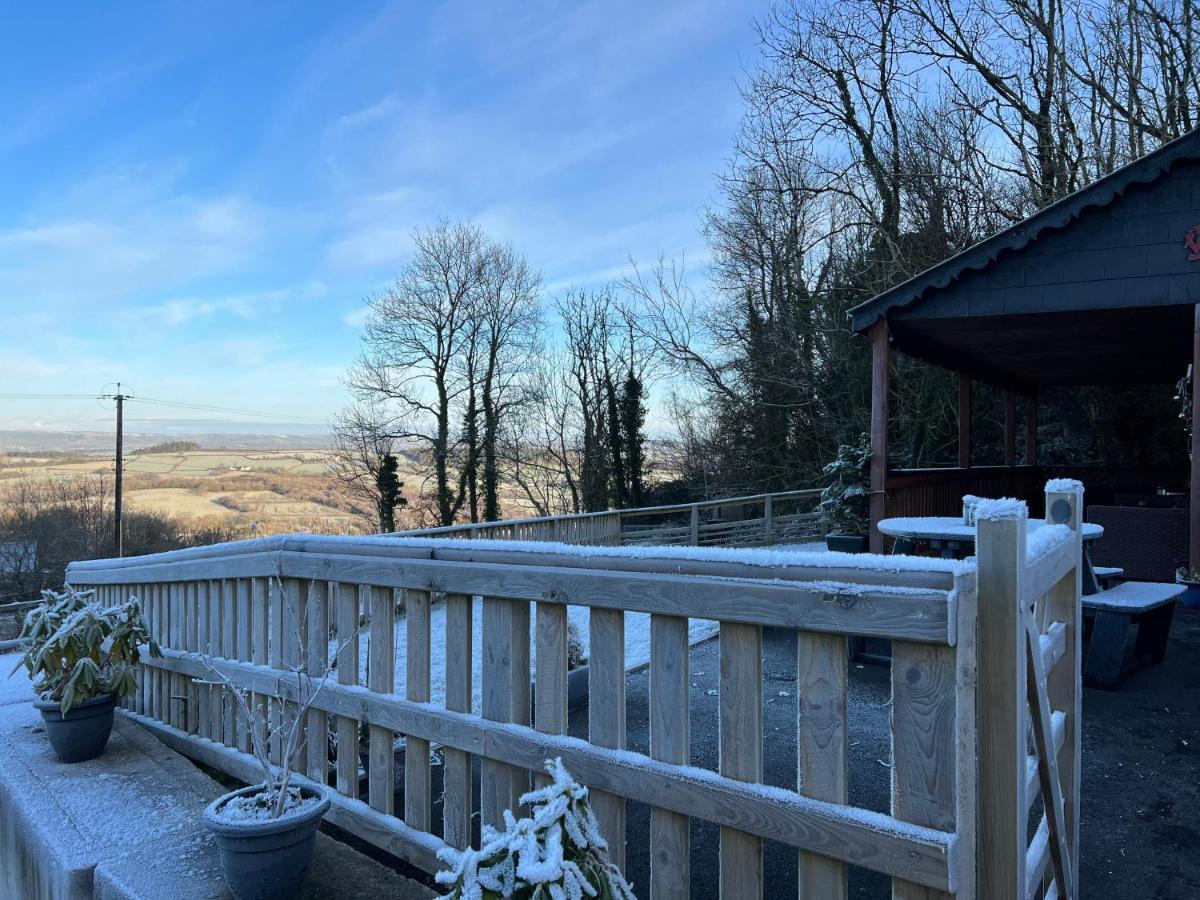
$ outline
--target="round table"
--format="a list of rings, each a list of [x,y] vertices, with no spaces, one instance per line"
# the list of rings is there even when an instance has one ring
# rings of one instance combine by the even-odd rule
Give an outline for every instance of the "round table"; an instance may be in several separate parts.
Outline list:
[[[900,517],[883,519],[878,524],[879,532],[897,538],[893,553],[909,553],[916,543],[926,543],[944,558],[957,558],[964,552],[973,551],[976,533],[975,525],[965,525],[960,517],[948,517]],[[1084,557],[1084,593],[1090,595],[1098,590],[1089,557],[1085,548]],[[1105,531],[1102,526],[1090,523],[1082,523],[1082,538],[1085,543],[1099,539]],[[1030,519],[1027,525],[1027,534],[1046,525],[1045,519]]]
[[[976,532],[975,525],[965,525],[960,517],[907,517],[887,518],[880,521],[878,527],[881,532],[897,538],[929,542],[958,543],[962,548],[974,544]],[[1090,523],[1083,523],[1082,540],[1087,541],[1098,539],[1104,532],[1102,526]],[[1027,533],[1047,525],[1044,519],[1028,519]]]

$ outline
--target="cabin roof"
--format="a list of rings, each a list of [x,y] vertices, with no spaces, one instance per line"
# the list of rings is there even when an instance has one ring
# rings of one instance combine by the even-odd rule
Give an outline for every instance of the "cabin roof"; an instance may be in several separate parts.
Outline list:
[[[854,330],[864,331],[885,317],[894,343],[901,351],[1010,387],[1024,390],[1046,385],[1160,383],[1178,380],[1191,358],[1194,305],[1200,302],[1200,131],[1194,130],[850,310]]]

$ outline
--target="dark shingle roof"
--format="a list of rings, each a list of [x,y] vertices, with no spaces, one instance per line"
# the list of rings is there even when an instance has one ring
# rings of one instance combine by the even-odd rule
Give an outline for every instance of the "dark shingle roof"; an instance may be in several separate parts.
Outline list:
[[[862,332],[893,308],[906,307],[920,301],[928,291],[945,288],[969,271],[986,269],[1004,253],[1019,250],[1037,239],[1045,232],[1065,228],[1087,210],[1106,206],[1121,196],[1130,186],[1154,182],[1168,172],[1177,163],[1184,160],[1200,160],[1200,127],[1177,138],[1139,159],[1105,176],[1045,208],[850,310],[853,328]]]

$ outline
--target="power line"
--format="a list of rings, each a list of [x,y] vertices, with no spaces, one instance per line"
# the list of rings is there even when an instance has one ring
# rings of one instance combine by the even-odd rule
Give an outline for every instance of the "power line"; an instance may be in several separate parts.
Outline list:
[[[69,394],[65,393],[61,394],[43,393],[0,393],[0,399],[17,399],[34,400],[57,399],[94,399],[98,396],[95,394]]]
[[[136,402],[168,407],[200,411],[215,412],[302,424],[325,425],[327,422],[278,413],[180,401],[143,397],[125,394],[122,399]],[[58,400],[81,399],[117,399],[117,395],[109,393],[96,394],[54,393],[0,393],[0,400]]]
[[[323,425],[327,423],[283,414],[210,405],[143,397],[132,397],[128,399],[135,402],[179,408],[211,412],[218,412],[291,422],[299,424],[306,424]]]

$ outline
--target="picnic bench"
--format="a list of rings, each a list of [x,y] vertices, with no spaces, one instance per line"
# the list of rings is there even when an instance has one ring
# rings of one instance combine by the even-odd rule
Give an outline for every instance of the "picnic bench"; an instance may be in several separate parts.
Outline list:
[[[1115,691],[1122,679],[1148,666],[1163,662],[1177,598],[1187,589],[1183,584],[1128,581],[1083,598],[1085,633],[1091,632],[1083,665],[1083,678],[1086,685]],[[1126,648],[1130,625],[1137,629],[1132,659],[1126,664]]]

